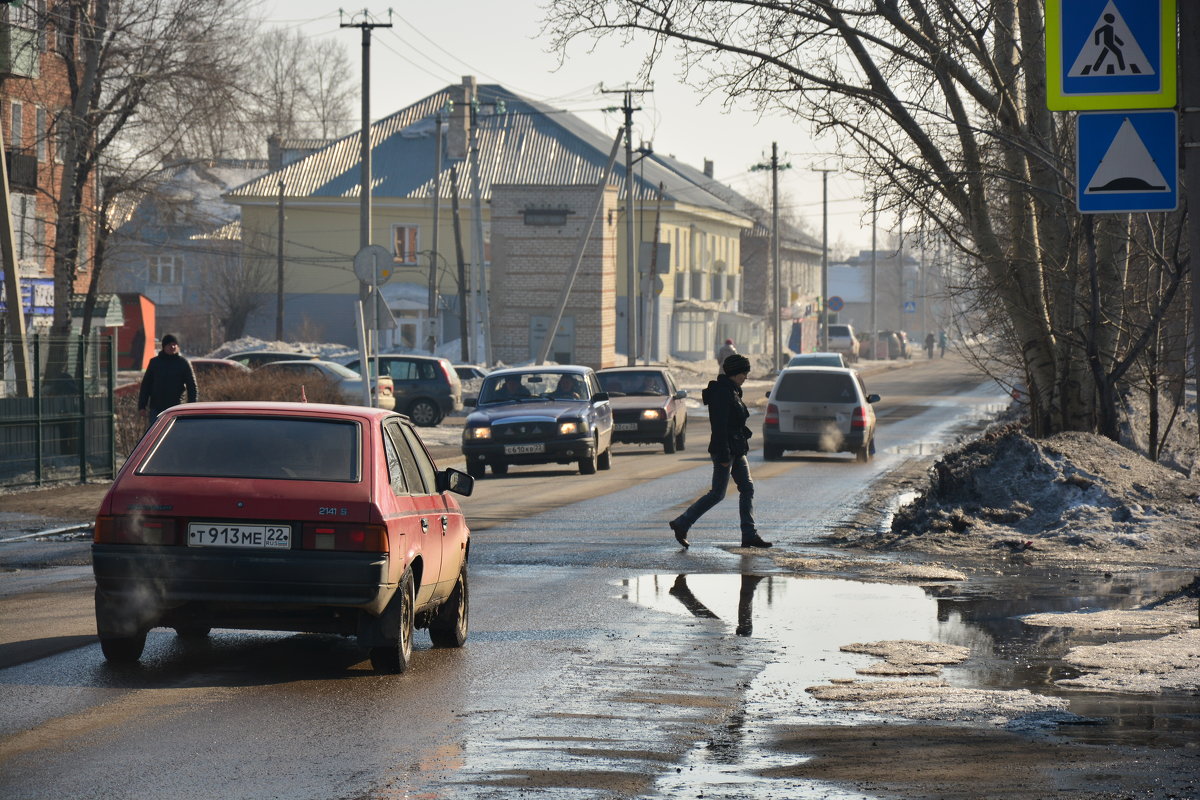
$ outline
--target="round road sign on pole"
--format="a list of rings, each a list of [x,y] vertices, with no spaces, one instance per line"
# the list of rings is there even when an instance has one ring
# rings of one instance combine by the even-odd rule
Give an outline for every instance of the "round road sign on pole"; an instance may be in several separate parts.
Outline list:
[[[830,296],[827,302],[827,306],[830,311],[839,312],[844,306],[844,300],[839,296]]]
[[[393,269],[393,261],[392,254],[385,248],[379,245],[367,245],[359,250],[354,257],[354,271],[359,280],[370,285],[382,285],[390,279]]]

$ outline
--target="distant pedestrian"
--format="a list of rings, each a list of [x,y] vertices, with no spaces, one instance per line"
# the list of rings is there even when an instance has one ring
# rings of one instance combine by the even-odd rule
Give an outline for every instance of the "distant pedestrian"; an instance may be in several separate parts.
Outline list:
[[[142,379],[138,403],[139,412],[147,414],[147,430],[163,411],[182,402],[186,391],[186,402],[196,402],[198,397],[197,385],[191,364],[181,353],[176,336],[168,333],[161,338],[161,352],[150,360]]]
[[[722,371],[726,359],[731,355],[737,354],[738,352],[732,339],[726,339],[721,347],[717,350],[717,356],[718,374]]]
[[[710,490],[696,501],[682,514],[668,523],[678,542],[685,548],[690,546],[687,536],[689,529],[700,517],[724,498],[731,476],[738,488],[741,541],[743,547],[770,547],[771,543],[763,540],[758,533],[753,515],[753,483],[747,460],[751,430],[745,426],[750,413],[742,400],[742,386],[750,372],[750,360],[744,356],[736,353],[727,357],[723,363],[722,373],[702,391],[703,403],[708,406],[711,436],[708,450],[713,463],[713,476]]]
[[[924,345],[927,352],[927,357],[932,360],[935,344],[935,336],[931,331],[926,334]]]
[[[939,331],[939,339],[940,357],[944,359],[948,338],[945,330],[943,329]]]

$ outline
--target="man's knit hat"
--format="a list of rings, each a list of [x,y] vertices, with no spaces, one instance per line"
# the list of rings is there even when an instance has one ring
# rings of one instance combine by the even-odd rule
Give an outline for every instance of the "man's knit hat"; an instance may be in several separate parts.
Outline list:
[[[162,337],[161,341],[161,345],[164,347],[171,344],[178,344],[178,339],[174,334],[168,333]]]
[[[751,368],[750,360],[746,356],[738,354],[734,354],[727,357],[724,361],[722,367],[724,374],[731,377],[743,373],[749,373]]]

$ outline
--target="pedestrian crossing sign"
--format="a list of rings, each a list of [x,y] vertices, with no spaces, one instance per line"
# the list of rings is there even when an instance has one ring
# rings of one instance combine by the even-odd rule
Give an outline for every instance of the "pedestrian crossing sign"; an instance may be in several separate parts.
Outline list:
[[[1081,113],[1077,117],[1077,207],[1081,213],[1131,213],[1175,210],[1178,205],[1178,118],[1174,110]]]
[[[1171,108],[1176,104],[1176,0],[1046,0],[1047,105],[1052,110],[1089,110]]]

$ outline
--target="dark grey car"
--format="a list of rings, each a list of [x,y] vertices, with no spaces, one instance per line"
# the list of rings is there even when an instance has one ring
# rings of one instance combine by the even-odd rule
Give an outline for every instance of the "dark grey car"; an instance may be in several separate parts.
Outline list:
[[[436,426],[444,417],[463,408],[461,382],[451,362],[444,358],[411,354],[379,354],[380,372],[392,378],[396,402],[395,410],[408,416],[417,426]],[[358,357],[341,362],[351,369],[361,373]],[[374,364],[376,359],[371,357],[371,375],[375,372]]]

